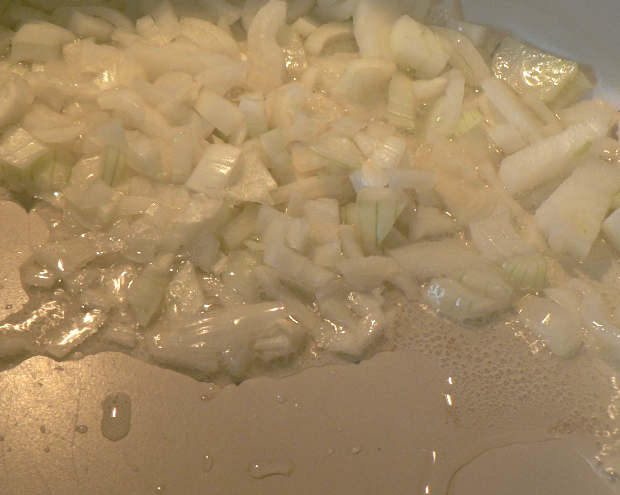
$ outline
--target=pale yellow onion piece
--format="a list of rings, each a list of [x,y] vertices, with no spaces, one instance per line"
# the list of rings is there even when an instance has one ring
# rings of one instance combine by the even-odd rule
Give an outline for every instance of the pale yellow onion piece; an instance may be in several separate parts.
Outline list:
[[[397,20],[393,27],[390,37],[390,44],[394,59],[399,66],[414,71],[418,78],[430,78],[439,75],[445,67],[450,57],[450,52],[443,40],[427,27],[419,23],[406,14]]]
[[[334,88],[334,93],[341,97],[360,102],[363,101],[373,101],[378,93],[386,90],[393,74],[396,70],[396,65],[392,62],[387,60],[376,58],[364,58],[354,60],[348,65],[344,73]]]
[[[599,117],[596,117],[571,126],[558,134],[539,141],[503,159],[499,171],[500,178],[511,194],[519,194],[542,184],[567,172],[570,164],[569,159],[589,142],[605,136],[609,129],[608,123]]]
[[[248,68],[247,83],[253,90],[268,92],[280,86],[283,82],[284,70],[284,57],[283,52],[276,40],[277,34],[281,27],[285,25],[287,7],[286,2],[279,0],[272,0],[259,10],[248,28]]]
[[[185,17],[180,20],[181,34],[206,50],[227,55],[234,58],[239,58],[240,54],[237,43],[232,36],[220,27],[205,20],[191,17]]]
[[[361,53],[363,57],[376,57],[390,59],[392,58],[392,51],[390,45],[390,34],[394,23],[402,13],[397,0],[360,0],[353,17],[353,21],[355,37]]]
[[[591,162],[576,169],[552,194],[537,210],[535,216],[540,228],[547,237],[549,245],[556,254],[568,254],[577,259],[584,259],[590,251],[591,247],[599,233],[601,225],[611,204],[612,198],[620,188],[620,168],[599,160],[592,160]]]
[[[491,77],[481,82],[481,86],[486,96],[508,122],[516,126],[519,130],[530,142],[534,142],[541,137],[541,123],[515,92],[502,81],[494,77]]]
[[[354,38],[352,23],[328,23],[320,26],[308,36],[305,42],[304,47],[307,53],[311,55],[319,55],[328,44],[340,41],[352,39]]]
[[[441,97],[437,100],[429,113],[427,124],[427,139],[431,140],[434,135],[448,137],[455,133],[461,115],[465,86],[465,79],[462,73],[458,70],[454,69],[447,74],[448,82],[445,95]]]

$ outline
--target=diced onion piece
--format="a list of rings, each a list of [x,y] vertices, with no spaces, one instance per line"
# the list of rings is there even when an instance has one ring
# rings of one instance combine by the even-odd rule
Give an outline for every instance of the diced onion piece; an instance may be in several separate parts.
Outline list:
[[[300,17],[291,26],[294,31],[299,34],[302,38],[306,38],[312,34],[319,27],[317,22],[308,17]]]
[[[227,26],[230,26],[236,22],[241,18],[241,9],[237,6],[232,4],[225,0],[199,0],[199,4],[207,11],[210,16],[216,19],[217,23]]]
[[[328,44],[350,39],[354,38],[352,23],[327,23],[321,25],[308,36],[304,44],[304,48],[308,54],[316,56],[321,54],[321,53]]]
[[[412,84],[412,88],[415,95],[419,101],[428,101],[438,96],[444,92],[448,82],[447,78],[443,76],[440,76],[433,79],[423,80],[425,79],[414,80]]]
[[[354,60],[349,63],[344,73],[336,85],[333,91],[338,96],[359,102],[373,102],[378,93],[385,91],[388,86],[392,76],[397,69],[393,62],[387,60],[376,58],[364,58]]]
[[[186,262],[181,267],[169,284],[167,288],[166,301],[170,312],[175,316],[179,316],[186,317],[196,315],[202,310],[206,301],[200,285],[199,281],[192,263]]]
[[[389,187],[395,189],[405,189],[414,190],[418,193],[431,192],[435,184],[435,173],[431,170],[393,169],[388,171],[389,181]]]
[[[60,7],[53,12],[52,20],[56,23],[63,26],[81,38],[93,37],[100,42],[108,40],[113,29],[113,26],[105,20],[87,14],[75,8],[67,7]]]
[[[337,200],[328,198],[320,198],[313,200],[307,200],[304,204],[304,216],[308,223],[310,238],[316,243],[321,244],[332,243],[338,241],[338,229],[340,222],[340,209]]]
[[[278,0],[271,0],[258,11],[248,29],[248,60],[249,64],[247,80],[250,87],[255,90],[267,92],[281,85],[283,80],[284,66],[283,68],[284,58],[282,50],[275,39],[280,28],[285,24],[287,8],[286,2]]]
[[[380,167],[368,159],[362,166],[361,170],[357,170],[351,173],[349,177],[357,193],[364,187],[371,187],[382,188],[387,186],[389,182],[389,178],[388,171]]]
[[[462,33],[472,42],[475,47],[480,48],[487,36],[488,30],[485,26],[450,17],[446,21],[446,27],[447,27],[457,32]]]
[[[575,125],[594,118],[608,119],[610,127],[620,119],[620,113],[611,104],[599,99],[583,100],[569,107],[563,108],[557,112],[557,115],[564,126]]]
[[[398,71],[391,79],[388,90],[388,103],[387,107],[390,123],[407,131],[413,131],[415,128],[415,121],[418,103],[414,87],[414,81]]]
[[[17,172],[22,173],[26,172],[36,161],[50,152],[49,148],[36,140],[23,128],[19,127],[15,128],[10,128],[5,132],[0,140],[0,162],[14,168]]]
[[[240,247],[244,241],[252,235],[257,233],[257,216],[258,210],[255,205],[249,204],[244,207],[242,211],[227,224],[222,230],[220,235],[225,246],[229,250],[236,249]]]
[[[341,326],[338,332],[332,339],[327,348],[332,352],[346,355],[359,360],[366,351],[378,338],[382,334],[385,323],[385,317],[381,305],[381,300],[377,297],[356,292],[352,292],[347,298],[351,308],[346,308],[342,303],[342,299],[335,297],[319,297],[319,310],[330,320]]]
[[[486,127],[486,131],[489,137],[495,144],[499,148],[506,154],[512,154],[526,147],[528,143],[519,131],[517,127],[511,124],[504,124],[491,127]]]
[[[284,242],[290,247],[298,251],[303,251],[306,246],[309,236],[309,227],[306,219],[290,217],[270,207],[262,206],[259,211],[258,218],[258,224],[259,228],[262,232],[262,242],[267,245],[280,242]]]
[[[200,161],[185,184],[186,187],[194,191],[201,192],[207,192],[226,188],[229,183],[237,165],[241,154],[241,150],[234,146],[222,143],[209,145],[205,151]]]
[[[344,21],[352,17],[359,2],[359,0],[317,0],[316,4],[315,14],[321,19],[327,21]]]
[[[406,206],[406,200],[401,193],[384,188],[376,188],[362,188],[358,193],[356,202],[359,216],[359,223],[358,225],[361,236],[362,244],[366,253],[370,254],[376,251],[391,230],[400,214]]]
[[[383,286],[385,282],[399,273],[401,269],[393,258],[380,256],[371,256],[367,257],[360,257],[344,260],[338,263],[338,269],[347,283],[353,290],[365,292],[369,291],[375,288]]]
[[[435,28],[435,32],[447,39],[451,42],[453,48],[451,51],[449,62],[451,66],[460,70],[464,75],[468,83],[477,86],[491,75],[490,69],[480,53],[469,38],[461,32],[452,29],[440,28]]]
[[[126,172],[126,161],[125,154],[117,148],[113,147],[105,147],[103,153],[103,176],[102,178],[108,185],[113,187],[117,185],[125,178]]]
[[[450,56],[450,52],[442,40],[428,28],[405,14],[397,20],[390,35],[390,44],[396,63],[403,68],[414,71],[418,78],[430,78],[439,75],[446,65]]]
[[[439,195],[447,210],[455,217],[457,221],[463,224],[469,224],[487,217],[495,210],[497,202],[496,194],[494,194],[485,187],[483,182],[479,180],[470,180],[462,178],[452,174],[442,173],[435,174],[435,190]]]
[[[64,241],[59,241],[51,242],[36,248],[33,252],[34,260],[43,267],[62,277],[65,277],[75,273],[96,257],[97,253],[96,246],[91,240],[83,238],[77,238]]]
[[[620,170],[607,162],[593,161],[576,169],[552,194],[537,210],[535,217],[541,229],[545,234],[552,250],[558,254],[566,253],[578,259],[585,258],[598,234],[613,197],[620,188]]]
[[[312,261],[316,264],[327,268],[334,269],[342,258],[341,244],[339,240],[319,245],[314,247],[312,255]]]
[[[589,142],[605,136],[609,129],[608,123],[600,118],[596,117],[571,126],[557,135],[546,138],[503,159],[500,166],[499,174],[503,182],[511,193],[516,194],[529,190],[561,175],[568,171],[570,164],[569,159]]]
[[[328,134],[323,136],[315,143],[310,145],[310,149],[320,156],[338,165],[350,168],[359,168],[363,161],[363,157],[357,147],[352,140],[347,137]]]
[[[383,169],[393,169],[398,168],[404,158],[407,147],[406,141],[402,138],[395,136],[390,136],[382,145],[376,148],[369,160],[371,163]]]
[[[507,307],[506,301],[500,301],[484,296],[460,283],[448,278],[436,278],[431,281],[426,289],[423,293],[424,300],[433,308],[437,309],[442,314],[452,319],[459,321],[463,321],[482,318],[490,315]]]
[[[247,71],[247,63],[242,60],[234,60],[228,59],[221,63],[207,68],[195,76],[196,81],[202,84],[204,88],[211,90],[220,95],[224,95],[233,88],[241,86],[246,75]]]
[[[424,280],[438,276],[446,275],[470,268],[488,266],[488,262],[473,250],[467,248],[462,242],[452,239],[420,242],[403,247],[389,250],[389,254],[394,257],[407,273],[419,280]]]
[[[21,117],[28,111],[34,99],[30,88],[27,82],[21,77],[15,74],[9,73],[2,73],[0,76],[0,126],[4,126],[18,122]]]
[[[446,137],[455,133],[458,125],[462,107],[465,85],[465,80],[463,74],[457,70],[452,70],[447,74],[448,82],[445,95],[441,97],[436,101],[428,115],[427,122],[427,138],[431,138],[436,134]]]
[[[329,282],[335,279],[336,275],[331,271],[312,263],[309,259],[278,242],[273,242],[266,245],[264,260],[265,264],[276,269],[281,276],[301,287],[314,290],[324,286]]]
[[[343,253],[348,258],[357,258],[365,256],[359,242],[355,228],[350,225],[339,225],[339,236],[341,243]]]
[[[171,277],[170,270],[175,257],[171,254],[160,255],[153,263],[146,266],[140,275],[129,289],[127,299],[132,309],[137,320],[143,327],[149,324],[155,314],[159,309]]]
[[[502,81],[493,77],[483,80],[480,84],[485,94],[492,103],[508,122],[516,126],[519,130],[529,141],[534,142],[541,136],[541,126],[539,121],[525,104],[520,100],[518,95]]]
[[[237,201],[244,201],[271,204],[273,201],[269,193],[277,188],[277,184],[262,160],[258,152],[249,148],[244,147],[240,167],[240,176],[236,182],[228,189],[227,193],[230,198]]]
[[[539,291],[543,289],[547,282],[547,263],[544,257],[538,253],[530,253],[528,254],[519,254],[508,258],[503,261],[501,266],[505,274],[506,278],[514,288],[524,291]]]
[[[224,54],[234,58],[239,58],[240,54],[237,43],[231,35],[222,28],[203,19],[189,17],[185,17],[180,20],[180,26],[181,34],[192,41],[205,50]]]
[[[504,279],[500,271],[492,269],[487,270],[475,269],[466,269],[453,275],[452,278],[468,288],[473,290],[482,295],[503,303],[509,303],[513,294],[513,289]]]
[[[603,223],[602,228],[603,232],[607,238],[618,251],[620,251],[620,208],[618,208],[610,215],[606,219]]]
[[[355,37],[361,53],[362,57],[392,58],[392,52],[390,46],[390,34],[394,23],[402,13],[398,0],[360,0],[354,13],[353,20]]]
[[[75,38],[72,32],[53,24],[45,22],[32,22],[22,25],[13,38],[10,57],[13,62],[29,61],[30,62],[45,62],[59,59],[61,55],[61,45],[72,42]]]
[[[473,109],[463,111],[457,124],[454,135],[457,137],[467,134],[470,131],[476,128],[484,121],[484,117],[480,111],[475,108]]]
[[[265,99],[262,93],[257,92],[255,93],[247,93],[242,96],[239,103],[239,109],[245,117],[248,133],[248,137],[252,138],[257,137],[268,131],[268,124],[265,106]]]
[[[524,241],[516,231],[514,227],[510,213],[506,211],[500,211],[482,220],[474,222],[469,225],[470,234],[473,242],[480,252],[486,257],[494,261],[515,255],[529,253],[533,251],[533,247]]]
[[[267,296],[283,302],[288,312],[307,329],[310,334],[313,335],[316,341],[321,342],[323,335],[326,331],[324,323],[316,313],[312,311],[294,295],[291,291],[286,289],[279,280],[277,272],[273,269],[267,266],[258,266],[253,271],[255,277]]]
[[[240,132],[244,127],[244,116],[236,105],[211,90],[206,89],[202,89],[194,107],[200,115],[226,136],[230,137]]]
[[[87,14],[103,19],[107,21],[118,29],[130,32],[134,32],[134,26],[130,19],[121,12],[116,9],[100,6],[90,5],[92,6],[82,6],[78,7],[79,10]]]
[[[425,206],[418,206],[416,210],[415,214],[411,216],[409,227],[409,238],[413,241],[417,241],[423,238],[430,237],[435,237],[455,233],[458,228],[454,219],[446,213],[437,208]]]
[[[580,346],[582,341],[580,323],[572,314],[556,303],[546,298],[528,295],[519,303],[519,319],[529,328],[541,336],[549,350],[559,356],[568,357],[574,354]]]

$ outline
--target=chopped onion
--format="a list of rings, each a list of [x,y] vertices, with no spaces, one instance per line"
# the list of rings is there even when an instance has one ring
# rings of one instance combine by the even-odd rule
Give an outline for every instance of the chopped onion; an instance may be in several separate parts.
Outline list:
[[[389,250],[389,254],[400,264],[407,273],[419,280],[424,280],[434,277],[450,274],[470,268],[487,267],[488,263],[475,251],[467,248],[462,242],[452,239],[419,242],[403,247]]]
[[[520,302],[519,317],[525,325],[540,335],[550,351],[559,356],[569,357],[577,351],[581,344],[581,328],[578,320],[557,303],[545,298],[529,295]]]
[[[567,253],[578,259],[585,258],[598,234],[602,223],[608,210],[614,195],[620,188],[620,170],[606,162],[593,161],[576,169],[553,193],[538,209],[535,216],[540,228],[545,234],[552,250],[558,254]]]
[[[443,314],[458,321],[463,321],[482,318],[490,315],[507,307],[506,301],[500,301],[484,296],[460,283],[448,278],[438,278],[431,280],[423,294],[424,300],[433,308],[437,309]]]
[[[359,223],[358,225],[361,236],[362,244],[366,253],[370,254],[376,251],[391,230],[400,214],[406,206],[406,199],[398,192],[383,188],[362,188],[358,193],[356,202],[359,218]]]
[[[542,184],[567,172],[570,165],[569,159],[587,143],[606,135],[609,129],[608,124],[599,118],[594,118],[571,126],[557,135],[546,138],[505,158],[500,165],[500,177],[511,193],[517,194]]]
[[[377,95],[377,93],[384,91],[388,86],[396,67],[393,62],[387,60],[376,58],[364,58],[351,61],[334,89],[334,94],[359,102],[371,102]]]
[[[612,244],[616,249],[620,251],[620,208],[619,208],[606,218],[602,225],[602,230],[606,237]]]
[[[248,137],[252,138],[257,137],[268,131],[268,124],[265,106],[265,99],[262,93],[256,92],[258,93],[247,93],[242,96],[239,105],[239,109],[244,116],[247,124]]]
[[[463,74],[457,70],[452,70],[447,75],[448,82],[446,88],[446,93],[436,101],[429,113],[427,120],[427,138],[432,139],[435,134],[446,137],[456,133],[463,103],[465,80]]]
[[[518,254],[508,258],[503,261],[501,266],[505,274],[506,278],[514,288],[524,291],[539,291],[543,289],[547,282],[547,263],[544,257],[538,253],[529,253],[527,254]]]
[[[392,51],[390,45],[390,35],[392,31],[392,27],[394,23],[402,13],[398,0],[359,0],[353,15],[354,34],[361,53],[362,57],[380,57],[388,59],[392,59]]]
[[[428,28],[405,14],[397,20],[393,27],[390,38],[390,44],[395,60],[399,66],[412,71],[420,78],[430,78],[439,75],[446,65],[450,56],[450,52],[442,40]]]
[[[230,34],[220,27],[205,20],[191,17],[185,17],[180,20],[180,31],[183,36],[191,40],[205,50],[224,54],[234,58],[239,58],[240,54],[239,49],[235,40]]]
[[[323,136],[314,144],[310,146],[310,149],[322,157],[336,164],[350,168],[359,168],[364,158],[353,141],[345,136],[338,136],[329,134]]]
[[[266,245],[264,259],[265,264],[276,269],[280,275],[301,288],[311,289],[318,289],[335,278],[335,274],[331,271],[312,263],[309,259],[276,241]]]
[[[353,28],[351,23],[328,23],[322,25],[309,34],[304,44],[304,47],[307,53],[315,56],[320,55],[328,44],[350,39],[354,38]]]
[[[160,255],[153,263],[146,266],[143,271],[130,287],[127,298],[137,320],[142,326],[146,326],[151,320],[159,309],[161,303],[165,295],[167,287],[171,278],[171,274],[170,269],[174,259],[173,254]]]
[[[75,36],[71,31],[50,23],[44,22],[32,22],[22,25],[13,38],[11,45],[11,53],[10,57],[13,62],[19,62],[23,61],[34,62],[45,62],[59,59],[61,55],[61,46],[74,40]]]
[[[388,90],[388,104],[387,108],[389,115],[389,119],[392,124],[408,131],[413,131],[415,128],[415,121],[418,103],[414,87],[414,81],[402,73],[396,72],[392,78]]]
[[[113,26],[105,20],[89,15],[75,8],[65,7],[60,7],[53,12],[52,20],[56,23],[63,26],[81,38],[93,37],[100,42],[108,40],[113,29]]]
[[[225,98],[210,90],[203,88],[200,93],[199,97],[194,106],[197,112],[205,119],[212,124],[221,132],[226,136],[238,140],[242,140],[242,133],[245,129],[244,117],[238,107]]]
[[[450,216],[437,208],[425,206],[418,206],[415,213],[411,218],[409,225],[409,238],[413,241],[417,241],[423,238],[432,237],[436,237],[454,233],[458,228],[454,219]]]
[[[248,27],[248,60],[249,64],[247,80],[252,89],[265,92],[269,91],[281,85],[283,80],[284,60],[283,53],[276,40],[277,31],[285,24],[287,7],[285,2],[277,0],[271,0],[260,9]]]
[[[488,258],[494,261],[515,255],[531,253],[534,248],[523,240],[514,228],[510,214],[504,211],[500,211],[495,214],[480,221],[474,222],[469,225],[470,234],[473,242],[481,253]]]
[[[231,181],[236,169],[241,154],[241,150],[234,146],[226,144],[211,144],[205,151],[200,161],[185,184],[187,188],[199,192],[205,192],[224,189]]]

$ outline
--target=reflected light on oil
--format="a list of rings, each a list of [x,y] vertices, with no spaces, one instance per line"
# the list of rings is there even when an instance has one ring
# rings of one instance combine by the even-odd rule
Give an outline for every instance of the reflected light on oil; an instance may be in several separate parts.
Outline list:
[[[451,406],[452,408],[453,404],[452,398],[450,394],[445,394],[446,403],[447,403],[450,408]]]
[[[65,345],[71,342],[76,338],[79,337],[82,332],[80,328],[75,328],[70,331],[60,340],[59,345]]]

